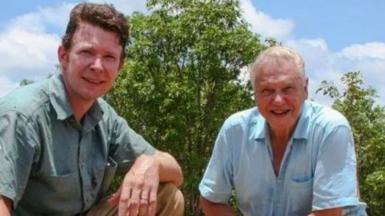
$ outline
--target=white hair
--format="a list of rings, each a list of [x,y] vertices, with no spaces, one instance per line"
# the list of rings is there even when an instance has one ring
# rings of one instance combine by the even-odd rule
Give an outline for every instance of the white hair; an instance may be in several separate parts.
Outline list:
[[[305,71],[304,67],[305,67],[303,58],[294,50],[290,48],[281,46],[274,46],[266,49],[259,54],[256,58],[254,62],[249,66],[250,76],[250,80],[254,90],[255,81],[257,73],[267,64],[270,64],[274,62],[274,61],[283,60],[287,62],[289,61],[293,61],[297,67],[297,72],[305,77]]]

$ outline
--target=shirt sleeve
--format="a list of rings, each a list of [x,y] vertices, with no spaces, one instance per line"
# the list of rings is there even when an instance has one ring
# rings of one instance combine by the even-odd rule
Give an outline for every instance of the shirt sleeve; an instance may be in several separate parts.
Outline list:
[[[33,129],[24,117],[14,112],[5,113],[0,115],[0,194],[13,200],[13,204],[15,207],[21,198],[28,181],[36,150],[36,140],[33,135]]]
[[[212,202],[219,203],[228,203],[229,199],[230,199],[233,186],[232,181],[232,158],[231,154],[232,152],[226,138],[226,131],[223,126],[216,140],[212,155],[209,161],[207,168],[201,181],[199,187],[200,192],[202,196]]]
[[[339,126],[335,128],[325,137],[321,146],[315,170],[312,207],[313,211],[330,208],[341,207],[354,206],[359,204],[358,198],[356,168],[356,159],[352,134],[350,128],[347,126]]]
[[[142,136],[138,134],[132,129],[128,125],[125,119],[117,115],[115,121],[113,128],[112,140],[113,152],[111,157],[115,160],[118,165],[118,172],[127,172],[137,157],[142,154],[153,154],[156,149],[145,140]]]

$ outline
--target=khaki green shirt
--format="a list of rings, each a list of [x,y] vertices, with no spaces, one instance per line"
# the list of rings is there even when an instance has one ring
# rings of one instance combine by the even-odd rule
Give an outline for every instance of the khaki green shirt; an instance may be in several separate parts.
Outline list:
[[[14,206],[13,215],[75,215],[87,211],[98,199],[113,175],[115,169],[113,165],[116,161],[117,170],[124,172],[128,170],[137,156],[141,154],[151,154],[156,150],[129,127],[124,119],[118,116],[110,105],[101,99],[96,102],[86,114],[81,125],[76,121],[67,100],[61,75],[56,75],[44,81],[19,88],[7,96],[0,98],[0,194],[13,200]]]

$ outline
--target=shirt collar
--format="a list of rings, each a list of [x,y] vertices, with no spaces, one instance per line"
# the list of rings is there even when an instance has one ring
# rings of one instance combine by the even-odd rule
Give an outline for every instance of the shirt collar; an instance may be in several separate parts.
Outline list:
[[[306,99],[301,109],[301,113],[294,132],[293,135],[293,139],[306,139],[308,138],[308,134],[310,123],[309,125],[310,119],[311,107],[309,103]]]
[[[50,81],[49,87],[50,91],[49,95],[50,101],[57,115],[57,120],[64,120],[74,115],[73,113],[66,95],[63,79],[61,74],[57,74],[52,77]],[[98,99],[91,107],[89,111],[85,115],[83,129],[88,130],[97,124],[101,119],[103,115],[103,112],[99,104],[101,99]]]
[[[266,137],[266,132],[268,131],[268,127],[265,119],[259,112],[257,108],[256,109],[256,115],[254,115],[251,122],[252,122],[252,130],[250,131],[254,131],[253,135],[255,140],[260,141],[264,141]]]
[[[103,112],[100,105],[100,100],[102,99],[98,99],[91,107],[89,111],[87,112],[83,122],[83,130],[86,132],[90,131],[102,118],[103,114]]]
[[[64,85],[63,80],[61,74],[58,74],[51,77],[49,85],[49,98],[52,105],[57,115],[57,119],[62,120],[66,119],[69,117],[73,115],[68,99],[67,99]]]

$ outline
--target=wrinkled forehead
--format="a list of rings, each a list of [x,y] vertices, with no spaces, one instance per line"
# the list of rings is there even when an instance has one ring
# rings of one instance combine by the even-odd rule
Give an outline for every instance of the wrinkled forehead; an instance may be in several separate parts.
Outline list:
[[[301,69],[298,66],[294,59],[290,58],[278,58],[274,57],[276,58],[267,58],[261,59],[261,60],[258,65],[254,68],[256,74],[255,75],[257,79],[261,79],[262,77],[269,76],[275,76],[284,75],[294,77],[298,77],[303,78],[304,76]]]
[[[118,34],[112,31],[107,30],[97,25],[92,24],[87,22],[80,22],[75,32],[73,37],[73,41],[75,41],[81,39],[89,40],[95,38],[96,36],[102,38],[102,39],[107,37],[109,40],[114,42],[119,45],[119,38]]]
[[[284,64],[288,62],[293,62],[295,67],[299,72],[304,73],[304,62],[301,56],[292,50],[287,48],[281,47],[272,47],[265,50],[258,56],[253,64],[253,69],[257,69],[266,65],[267,64],[275,64],[279,65]]]
[[[80,49],[84,48],[85,49],[95,49],[102,50],[108,53],[116,55],[122,55],[123,48],[119,42],[119,38],[117,34],[113,32],[105,30],[98,26],[86,23],[82,23],[76,31],[73,36],[72,41],[72,48]]]

